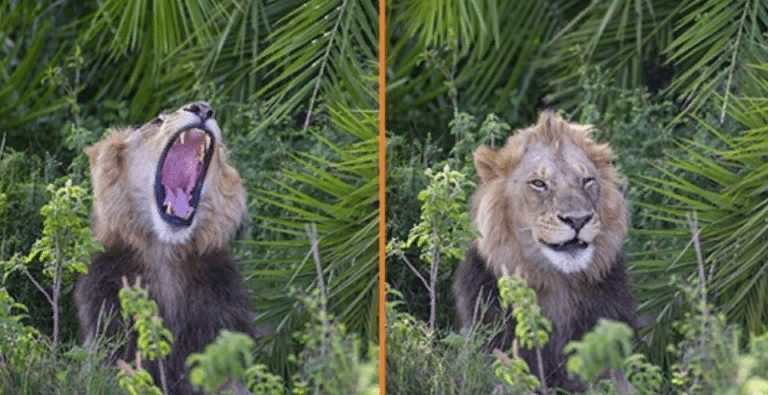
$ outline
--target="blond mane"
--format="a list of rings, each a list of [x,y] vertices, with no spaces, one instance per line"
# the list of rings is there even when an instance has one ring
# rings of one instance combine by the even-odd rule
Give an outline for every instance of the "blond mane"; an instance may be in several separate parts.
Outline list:
[[[477,241],[477,247],[490,269],[498,276],[515,273],[526,279],[531,286],[540,291],[553,292],[577,288],[602,279],[614,263],[621,250],[622,241],[626,232],[628,215],[624,199],[617,186],[618,178],[617,172],[612,164],[613,152],[607,144],[600,144],[591,139],[592,126],[569,123],[551,112],[542,112],[537,123],[529,128],[519,130],[507,140],[505,145],[498,150],[485,146],[478,148],[474,155],[477,170],[482,183],[472,199],[473,219],[481,236]],[[584,270],[570,274],[564,274],[538,262],[524,252],[523,243],[534,243],[533,239],[520,240],[519,231],[515,229],[516,217],[532,214],[523,210],[530,210],[522,202],[510,200],[507,177],[529,153],[529,147],[540,142],[555,151],[569,142],[583,152],[594,167],[600,192],[596,208],[601,224],[601,229],[594,240],[594,255],[592,264]]]
[[[191,226],[178,231],[159,220],[153,189],[158,162],[163,148],[174,133],[184,127],[187,122],[199,122],[191,113],[180,110],[148,123],[137,129],[120,129],[111,131],[104,139],[88,149],[94,197],[91,222],[95,235],[108,248],[119,246],[131,247],[153,260],[172,254],[200,254],[225,246],[234,234],[245,213],[246,207],[246,197],[239,175],[229,162],[226,150],[221,141],[221,134],[214,120],[208,121],[216,135],[216,141],[196,216]]]

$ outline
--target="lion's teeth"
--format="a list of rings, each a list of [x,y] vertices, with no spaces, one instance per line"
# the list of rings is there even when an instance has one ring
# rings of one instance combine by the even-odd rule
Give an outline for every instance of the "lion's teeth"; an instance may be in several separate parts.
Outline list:
[[[194,208],[192,208],[187,216],[182,219],[187,220],[191,217],[191,216],[194,211]]]
[[[170,204],[167,204],[166,207],[165,212],[168,214],[172,214],[172,208]]]
[[[181,144],[183,145],[185,141],[185,136],[186,132],[182,132],[180,135],[179,139]]]
[[[205,145],[201,145],[200,147],[199,158],[198,158],[200,163],[203,163],[206,150]]]
[[[206,133],[205,138],[205,146],[206,150],[210,148],[211,144],[211,138]]]

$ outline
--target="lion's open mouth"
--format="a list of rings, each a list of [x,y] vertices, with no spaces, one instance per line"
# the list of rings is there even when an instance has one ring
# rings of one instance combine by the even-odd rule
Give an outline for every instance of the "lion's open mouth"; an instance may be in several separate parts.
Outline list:
[[[556,244],[548,243],[542,240],[539,241],[549,248],[555,251],[559,252],[574,253],[586,249],[590,244],[575,237],[568,241],[562,243]]]
[[[215,141],[213,133],[199,126],[193,126],[179,131],[172,137],[164,149],[157,167],[155,186],[155,192],[156,202],[161,218],[170,224],[181,227],[189,226],[192,222],[198,206],[203,185],[212,156]]]

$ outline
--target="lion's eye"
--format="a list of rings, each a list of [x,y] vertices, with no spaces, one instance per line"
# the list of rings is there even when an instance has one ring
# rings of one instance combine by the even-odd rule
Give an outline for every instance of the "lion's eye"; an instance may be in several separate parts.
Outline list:
[[[583,185],[584,187],[588,187],[592,185],[594,182],[595,181],[593,177],[587,177],[583,179]]]
[[[529,181],[529,185],[531,185],[534,189],[541,190],[545,190],[547,189],[547,185],[544,181],[539,179],[537,179]]]
[[[152,124],[159,125],[163,123],[164,121],[164,116],[163,114],[159,114],[156,118],[151,121]]]

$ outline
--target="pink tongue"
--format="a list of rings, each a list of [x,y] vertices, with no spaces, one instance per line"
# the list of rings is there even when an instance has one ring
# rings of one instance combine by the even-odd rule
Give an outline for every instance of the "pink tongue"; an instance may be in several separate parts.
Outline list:
[[[167,154],[161,172],[161,182],[165,191],[164,205],[170,204],[172,213],[178,217],[187,218],[194,210],[189,203],[192,191],[202,171],[202,164],[198,161],[201,145],[205,144],[204,132],[198,131],[190,131],[186,133],[184,145],[177,142],[172,145]]]

